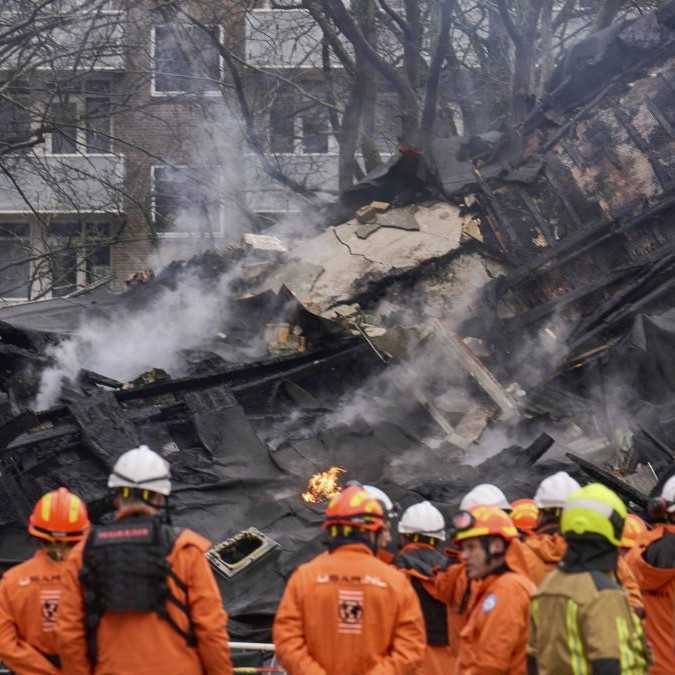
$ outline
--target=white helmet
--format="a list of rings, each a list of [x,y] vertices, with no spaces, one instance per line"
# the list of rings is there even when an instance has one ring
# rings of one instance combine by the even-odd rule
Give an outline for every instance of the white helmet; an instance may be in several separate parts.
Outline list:
[[[108,488],[127,487],[137,489],[144,489],[167,496],[171,494],[170,466],[163,458],[146,446],[142,445],[124,453],[119,457],[108,480]]]
[[[534,497],[535,501],[540,508],[563,508],[569,496],[582,486],[565,471],[561,471],[548,477],[541,482]]]
[[[392,501],[387,494],[380,489],[374,486],[368,485],[362,485],[362,488],[368,492],[371,496],[379,501],[384,505],[386,513],[390,516],[394,510],[394,506]]]
[[[441,512],[428,501],[423,501],[407,508],[403,514],[398,526],[398,530],[400,534],[421,534],[429,537],[433,537],[444,541],[446,537],[445,532],[446,525],[445,520]]]
[[[661,497],[667,501],[669,505],[667,509],[668,513],[672,513],[675,509],[675,488],[675,474],[667,480],[663,486],[661,493]]]
[[[511,506],[502,490],[493,484],[479,484],[463,497],[460,506],[460,511],[467,511],[474,507],[479,505],[486,506],[493,506],[510,511]]]

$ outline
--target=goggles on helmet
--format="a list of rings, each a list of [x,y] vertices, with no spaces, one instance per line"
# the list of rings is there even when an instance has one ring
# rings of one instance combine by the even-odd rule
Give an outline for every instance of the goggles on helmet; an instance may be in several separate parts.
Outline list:
[[[464,531],[469,529],[475,525],[476,521],[475,517],[468,511],[460,511],[453,517],[452,522],[453,529],[459,532]]]

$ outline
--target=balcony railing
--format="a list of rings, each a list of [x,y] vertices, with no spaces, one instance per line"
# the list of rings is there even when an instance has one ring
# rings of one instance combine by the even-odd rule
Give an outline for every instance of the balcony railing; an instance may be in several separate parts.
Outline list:
[[[321,68],[321,45],[322,35],[321,30],[306,10],[300,9],[261,9],[248,12],[246,23],[246,58],[251,65],[268,68]]]
[[[333,153],[324,154],[280,154],[271,156],[270,160],[277,170],[294,181],[306,186],[309,191],[323,192],[324,196],[337,195],[338,185],[338,155]],[[258,212],[276,212],[291,211],[297,208],[298,204],[293,192],[269,175],[254,157],[250,156],[247,165],[245,188],[249,208]]]
[[[119,11],[82,12],[78,15],[70,14],[46,16],[39,16],[29,25],[25,26],[25,19],[16,12],[0,10],[0,26],[9,32],[15,24],[22,27],[16,29],[16,33],[23,38],[16,40],[16,46],[1,44],[0,71],[20,68],[23,72],[38,71],[119,71],[125,68],[126,13]]]
[[[123,157],[111,155],[69,156],[27,154],[23,155],[5,156],[2,160],[8,172],[0,174],[0,213],[30,213],[34,211],[52,213],[72,213],[76,212],[99,213],[121,213],[124,209],[124,190],[125,168]]]

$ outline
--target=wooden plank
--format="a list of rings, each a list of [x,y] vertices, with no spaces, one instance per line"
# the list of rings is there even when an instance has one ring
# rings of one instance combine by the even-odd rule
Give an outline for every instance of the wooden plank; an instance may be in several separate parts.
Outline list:
[[[505,390],[483,363],[464,343],[461,339],[447,330],[438,320],[433,320],[432,327],[439,343],[453,361],[459,363],[496,404],[501,409],[501,418],[505,420],[514,420],[521,416],[516,402]]]

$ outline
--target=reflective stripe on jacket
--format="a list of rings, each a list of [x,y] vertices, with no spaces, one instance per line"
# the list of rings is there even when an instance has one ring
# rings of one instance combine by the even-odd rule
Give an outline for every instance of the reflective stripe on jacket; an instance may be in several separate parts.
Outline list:
[[[531,609],[528,657],[531,666],[529,672],[539,675],[600,675],[604,673],[619,675],[647,675],[648,651],[640,620],[630,606],[623,590],[612,575],[602,572],[567,573],[555,569],[544,581],[535,594]]]

